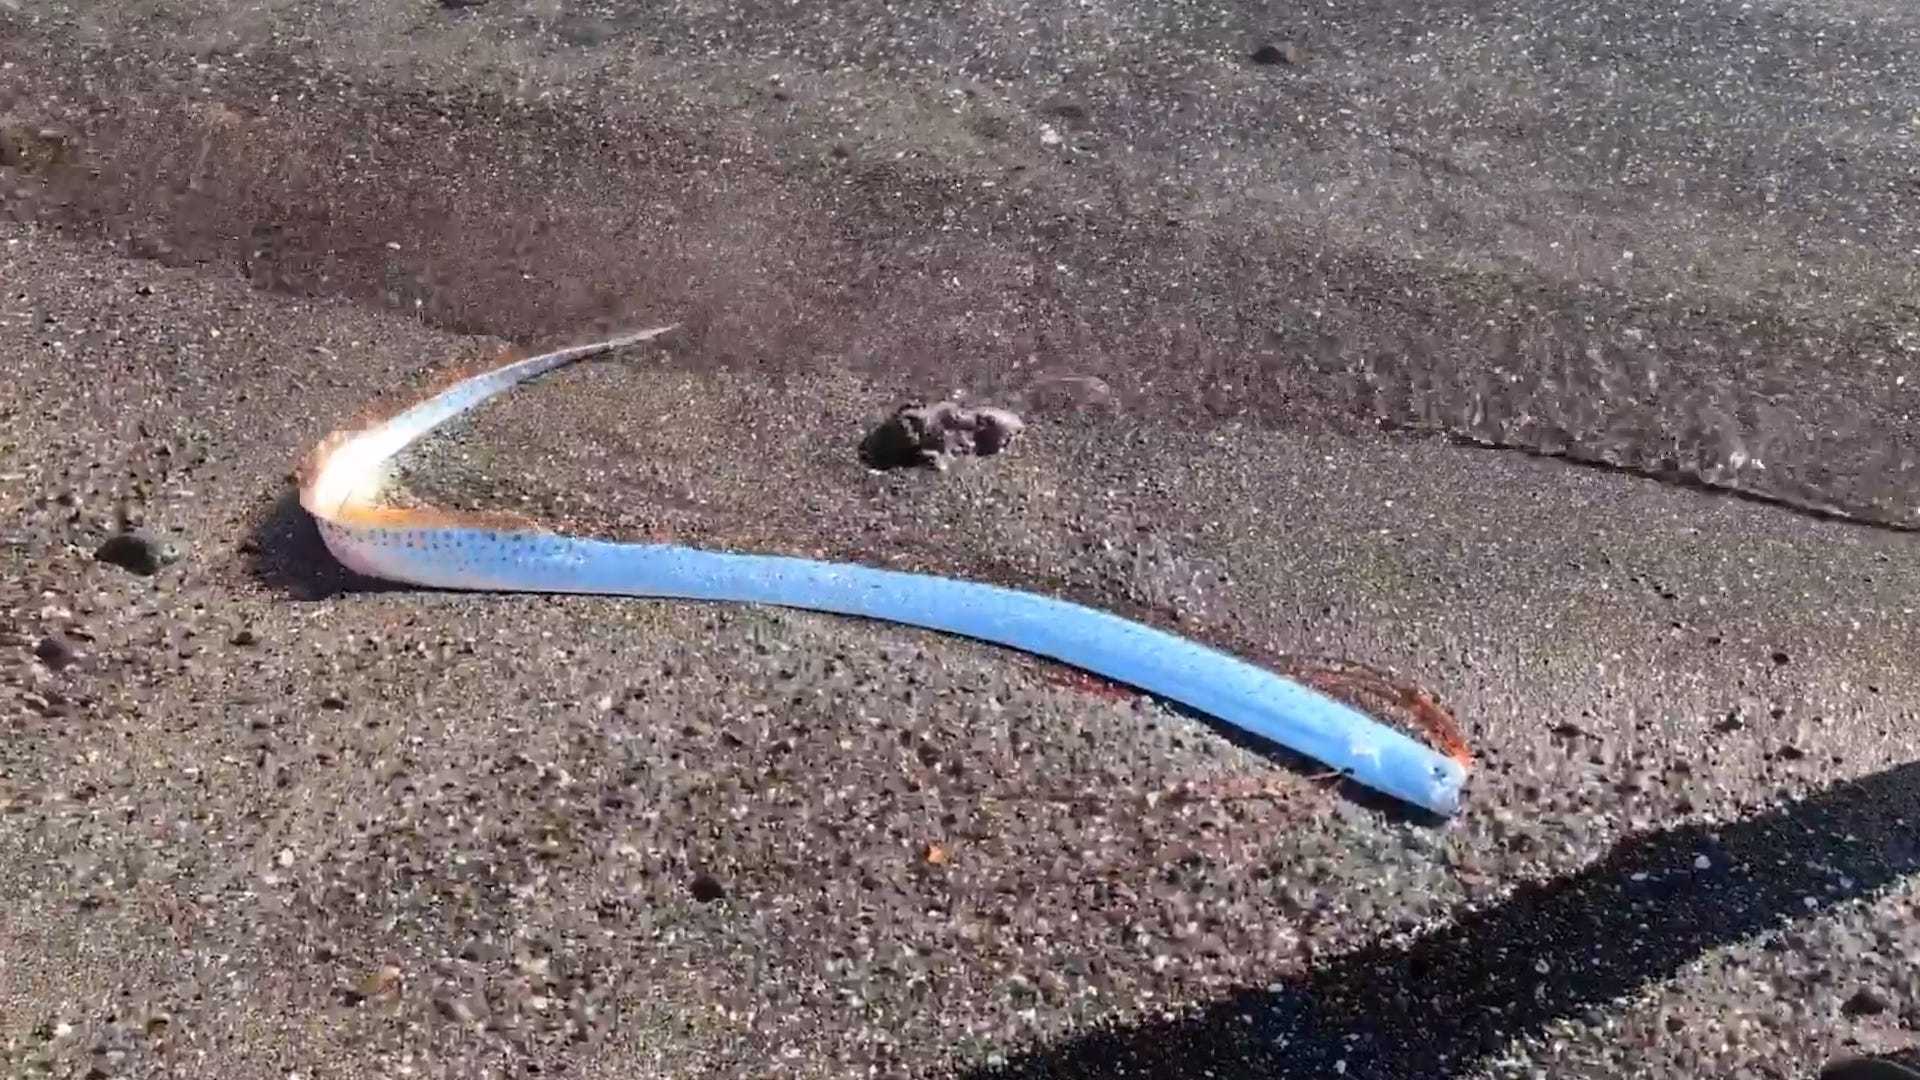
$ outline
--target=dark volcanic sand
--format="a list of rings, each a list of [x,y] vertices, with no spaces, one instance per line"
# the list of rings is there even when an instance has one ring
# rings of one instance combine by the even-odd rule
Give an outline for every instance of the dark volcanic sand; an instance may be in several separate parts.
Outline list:
[[[1913,536],[1703,491],[1686,480],[1913,525],[1920,496],[1914,449],[1920,18],[1892,3],[1345,5],[1330,15],[1179,5],[947,10],[942,5],[440,5],[0,4],[0,367],[4,736],[0,761],[0,1063],[62,1075],[936,1076],[1006,1067],[1035,1076],[1672,1076],[1804,1076],[1839,1048],[1909,1043],[1920,1009]],[[288,468],[328,428],[456,359],[660,319],[686,325],[659,349],[531,386],[409,458],[411,492],[447,504],[519,507],[586,531],[846,556],[989,578],[1165,614],[1209,640],[1388,665],[1441,694],[1485,757],[1464,816],[1437,830],[1325,785],[1158,704],[1089,694],[1019,656],[896,628],[749,609],[348,588],[288,499]],[[1032,425],[1011,453],[937,473],[868,474],[853,450],[902,395],[955,393],[1019,408]],[[149,577],[94,560],[121,498],[183,557]],[[1436,440],[1409,427],[1610,461],[1674,481]],[[1182,782],[1257,780],[1273,798],[1221,803],[1164,797]]]

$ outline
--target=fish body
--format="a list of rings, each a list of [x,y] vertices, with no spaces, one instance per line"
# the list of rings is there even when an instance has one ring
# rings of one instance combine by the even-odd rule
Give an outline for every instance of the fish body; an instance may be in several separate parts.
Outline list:
[[[1043,595],[965,580],[788,556],[716,552],[674,544],[608,541],[564,535],[517,516],[383,507],[375,500],[389,461],[413,440],[521,382],[557,368],[651,339],[673,328],[663,327],[507,363],[479,372],[386,417],[327,437],[302,469],[301,499],[334,557],[357,573],[386,580],[452,590],[610,595],[781,606],[910,625],[1000,645],[1058,661],[1188,706],[1331,766],[1363,785],[1444,816],[1458,812],[1469,767],[1341,702],[1218,649],[1097,609]]]

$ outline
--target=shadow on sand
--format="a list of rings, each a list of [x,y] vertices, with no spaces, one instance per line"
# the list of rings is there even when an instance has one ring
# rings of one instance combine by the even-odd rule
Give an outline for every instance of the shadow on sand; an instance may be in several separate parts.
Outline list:
[[[313,601],[346,594],[402,591],[409,588],[361,575],[342,566],[326,547],[315,522],[299,502],[296,492],[288,491],[256,515],[245,546],[250,574],[265,586],[294,600]]]
[[[1523,888],[1504,902],[1406,944],[1368,948],[1333,959],[1280,988],[1240,991],[1181,1018],[1093,1032],[1013,1056],[1004,1067],[969,1072],[965,1080],[1044,1078],[1271,1080],[1296,1077],[1437,1078],[1462,1075],[1522,1037],[1672,975],[1705,952],[1805,920],[1836,904],[1881,894],[1920,868],[1920,762],[1882,771],[1737,823],[1664,829],[1621,841],[1606,858],[1573,876]]]

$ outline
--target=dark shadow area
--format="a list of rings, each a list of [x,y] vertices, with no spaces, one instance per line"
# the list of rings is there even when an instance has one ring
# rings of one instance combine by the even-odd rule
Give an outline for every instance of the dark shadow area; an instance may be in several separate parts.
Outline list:
[[[996,1078],[1325,1078],[1434,1078],[1460,1075],[1523,1036],[1671,976],[1705,952],[1808,919],[1837,904],[1881,893],[1920,869],[1920,762],[1870,775],[1735,824],[1682,826],[1624,840],[1608,857],[1574,876],[1522,888],[1507,901],[1404,945],[1376,946],[1332,959],[1279,990],[1245,990],[1180,1019],[1101,1030],[1012,1056],[1003,1068],[977,1070],[965,1080]]]
[[[327,548],[313,519],[300,504],[297,493],[290,489],[256,516],[244,547],[250,573],[263,584],[294,599],[312,601],[345,594],[394,591],[406,588],[356,573],[341,565]]]

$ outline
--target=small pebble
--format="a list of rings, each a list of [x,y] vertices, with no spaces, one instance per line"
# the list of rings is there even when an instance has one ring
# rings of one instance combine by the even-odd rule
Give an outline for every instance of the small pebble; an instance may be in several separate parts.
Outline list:
[[[77,660],[78,655],[71,645],[63,638],[58,636],[48,636],[41,639],[36,645],[34,651],[35,656],[51,670],[57,671],[67,668]]]
[[[1290,66],[1298,66],[1306,61],[1306,52],[1298,46],[1289,42],[1263,44],[1252,53],[1250,59],[1256,64],[1267,66],[1285,65]]]
[[[1861,988],[1843,1003],[1841,1010],[1844,1015],[1856,1017],[1880,1015],[1889,1008],[1889,1001],[1871,988]]]
[[[97,548],[94,554],[96,560],[123,568],[137,574],[149,576],[180,558],[180,551],[175,545],[159,540],[144,532],[139,530],[115,534]]]
[[[690,885],[691,892],[695,900],[704,903],[712,902],[724,899],[727,894],[725,886],[716,878],[705,873],[695,876]]]

